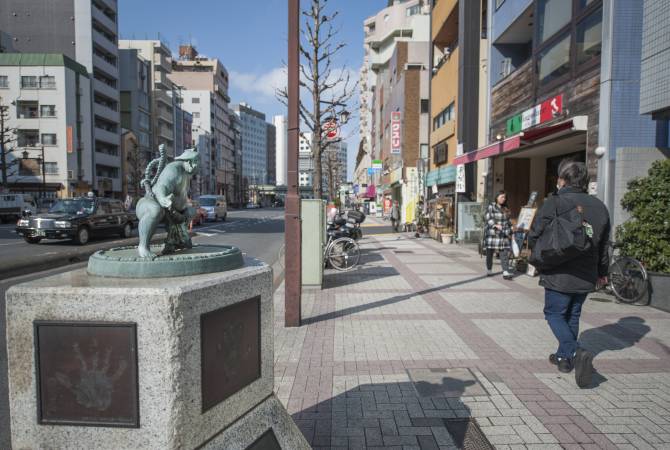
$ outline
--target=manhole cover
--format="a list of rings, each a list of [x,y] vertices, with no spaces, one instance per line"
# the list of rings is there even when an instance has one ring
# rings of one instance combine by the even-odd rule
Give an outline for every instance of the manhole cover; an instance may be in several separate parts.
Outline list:
[[[494,449],[493,445],[490,443],[474,419],[470,418],[457,418],[455,419],[444,419],[445,425],[454,442],[454,444],[457,448],[467,450],[485,450]]]
[[[489,395],[485,388],[481,385],[474,374],[468,368],[451,368],[447,369],[408,369],[407,371],[418,394],[422,397],[437,397],[487,396]]]

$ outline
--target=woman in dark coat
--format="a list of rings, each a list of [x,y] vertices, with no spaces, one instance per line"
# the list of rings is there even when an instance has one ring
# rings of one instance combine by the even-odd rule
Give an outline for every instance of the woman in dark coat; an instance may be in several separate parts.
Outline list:
[[[486,250],[486,261],[487,275],[492,275],[493,256],[494,252],[499,252],[503,271],[503,278],[510,279],[512,275],[509,265],[510,241],[512,234],[512,225],[510,221],[509,212],[506,201],[506,195],[504,191],[500,191],[496,196],[495,201],[488,206],[485,216],[484,247]]]

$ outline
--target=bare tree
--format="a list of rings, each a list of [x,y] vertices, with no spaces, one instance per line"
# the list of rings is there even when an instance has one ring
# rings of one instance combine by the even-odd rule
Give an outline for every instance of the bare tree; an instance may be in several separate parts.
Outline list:
[[[16,141],[16,128],[7,128],[7,124],[9,119],[9,107],[5,105],[0,105],[0,165],[2,188],[8,188],[8,177],[16,174],[16,172],[9,173],[9,169],[19,163],[19,159],[15,158],[8,162],[8,158],[16,149],[9,146]]]
[[[338,10],[331,13],[327,12],[329,0],[311,0],[309,7],[302,11],[305,21],[302,30],[300,77],[300,86],[310,94],[311,105],[301,100],[299,109],[301,120],[306,128],[312,133],[311,147],[314,171],[313,190],[315,198],[322,198],[323,192],[322,185],[323,153],[332,142],[323,137],[323,125],[325,121],[336,120],[347,108],[347,104],[356,92],[357,81],[351,79],[351,74],[345,65],[336,69],[334,65],[334,58],[347,44],[336,39],[340,29],[335,27],[334,23],[339,14]],[[278,90],[278,99],[287,104],[287,89]]]

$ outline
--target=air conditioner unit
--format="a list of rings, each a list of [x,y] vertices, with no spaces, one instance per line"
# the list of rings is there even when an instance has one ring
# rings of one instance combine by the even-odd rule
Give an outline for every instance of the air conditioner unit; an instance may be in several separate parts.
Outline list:
[[[501,77],[505,77],[511,73],[512,71],[512,62],[511,58],[504,58],[501,62],[501,66],[500,75]]]

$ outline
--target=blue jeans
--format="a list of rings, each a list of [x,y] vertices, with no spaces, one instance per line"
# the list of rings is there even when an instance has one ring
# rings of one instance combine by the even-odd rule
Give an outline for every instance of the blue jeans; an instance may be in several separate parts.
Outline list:
[[[572,359],[577,349],[578,345],[577,341],[579,333],[579,321],[583,304],[586,298],[587,294],[578,294],[564,293],[548,289],[545,289],[545,300],[544,315],[552,331],[559,343],[558,349],[556,355],[561,358]]]

